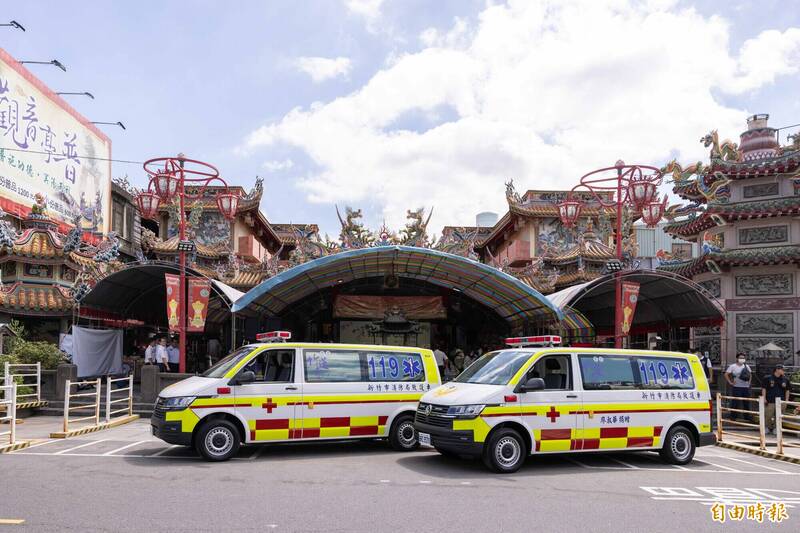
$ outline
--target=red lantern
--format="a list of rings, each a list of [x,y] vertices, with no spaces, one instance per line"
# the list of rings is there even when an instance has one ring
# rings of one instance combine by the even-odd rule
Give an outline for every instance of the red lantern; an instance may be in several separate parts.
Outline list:
[[[217,205],[222,215],[228,220],[234,220],[237,210],[240,195],[228,192],[224,192],[217,195]]]
[[[572,227],[576,224],[581,212],[582,204],[578,201],[568,199],[558,205],[559,214],[562,224],[566,227]]]
[[[658,201],[657,199],[646,204],[641,210],[642,218],[646,225],[651,228],[656,227],[663,216],[666,208],[667,199],[666,196],[662,202]]]
[[[656,183],[648,180],[641,180],[637,181],[632,181],[629,183],[628,190],[630,196],[637,209],[641,209],[645,206],[654,201],[657,191]]]
[[[166,202],[170,201],[172,197],[176,194],[179,180],[178,177],[173,174],[167,172],[163,172],[156,175],[153,180],[155,190],[159,197]]]
[[[136,201],[142,217],[148,219],[154,219],[157,217],[160,200],[158,194],[147,191],[137,194]]]

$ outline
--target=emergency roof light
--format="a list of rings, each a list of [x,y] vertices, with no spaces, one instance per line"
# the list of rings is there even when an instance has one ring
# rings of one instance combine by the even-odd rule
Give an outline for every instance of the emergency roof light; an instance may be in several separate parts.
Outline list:
[[[561,337],[557,335],[543,335],[541,336],[515,337],[505,339],[505,344],[514,347],[527,347],[550,346],[561,345]]]
[[[256,340],[262,342],[283,342],[287,341],[291,339],[291,331],[270,331],[272,332],[260,333],[256,335]]]

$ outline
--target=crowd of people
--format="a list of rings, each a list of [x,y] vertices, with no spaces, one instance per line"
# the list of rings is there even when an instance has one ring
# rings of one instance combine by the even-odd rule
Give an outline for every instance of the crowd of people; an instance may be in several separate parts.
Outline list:
[[[489,350],[484,347],[475,347],[466,351],[459,348],[454,348],[448,354],[444,345],[437,345],[433,351],[440,374],[443,382],[451,381],[476,360]]]
[[[144,363],[158,365],[160,372],[178,372],[179,368],[180,354],[177,341],[173,340],[169,340],[165,337],[153,338],[145,349],[144,359]]]

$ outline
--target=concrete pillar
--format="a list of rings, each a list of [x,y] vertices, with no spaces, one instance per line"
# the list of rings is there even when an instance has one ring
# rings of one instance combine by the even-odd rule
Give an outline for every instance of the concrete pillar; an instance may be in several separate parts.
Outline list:
[[[144,402],[154,402],[157,398],[160,388],[160,373],[157,365],[145,365],[141,367],[141,375],[140,382],[141,400]]]
[[[77,372],[77,365],[66,363],[62,363],[57,366],[56,374],[55,393],[56,399],[63,401],[65,392],[65,386],[67,379],[73,382],[78,381]]]

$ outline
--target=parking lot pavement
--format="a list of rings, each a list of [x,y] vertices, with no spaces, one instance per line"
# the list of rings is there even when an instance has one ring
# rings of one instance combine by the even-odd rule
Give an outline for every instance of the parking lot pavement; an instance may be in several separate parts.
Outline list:
[[[43,439],[29,448],[0,457],[0,468],[7,483],[0,484],[0,518],[22,518],[35,531],[159,531],[203,531],[235,528],[242,531],[433,531],[540,530],[585,531],[590,524],[593,531],[707,529],[711,524],[710,506],[719,502],[730,505],[755,501],[785,504],[789,519],[769,527],[790,532],[800,523],[800,466],[716,447],[700,448],[693,463],[682,467],[664,464],[654,452],[535,456],[516,474],[503,476],[489,473],[480,462],[445,458],[430,450],[396,454],[384,442],[362,441],[245,447],[228,463],[206,463],[188,448],[169,445],[150,436],[148,421],[137,421],[128,425],[70,439]],[[728,522],[724,524],[743,531],[765,526],[754,521]]]

